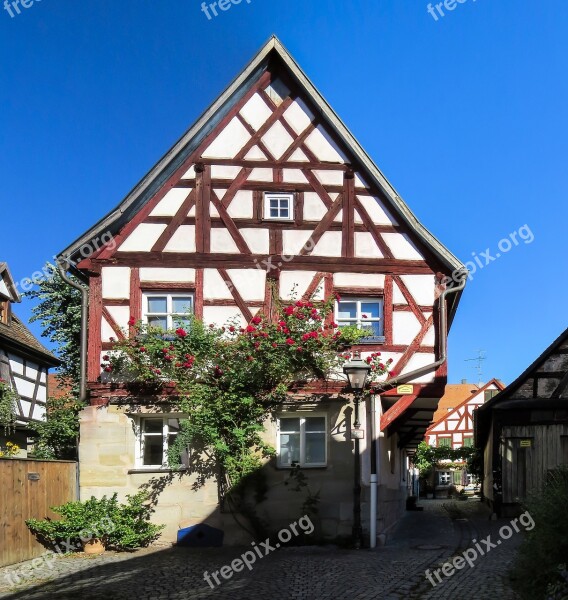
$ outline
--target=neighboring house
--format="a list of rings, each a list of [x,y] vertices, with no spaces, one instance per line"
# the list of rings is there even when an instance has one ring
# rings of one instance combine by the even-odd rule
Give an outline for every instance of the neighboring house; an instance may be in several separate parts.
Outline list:
[[[486,384],[482,386],[463,384],[448,385],[440,404],[446,407],[445,415],[437,411],[436,415],[442,415],[436,420],[435,414],[434,423],[426,430],[425,440],[430,446],[439,447],[457,448],[474,446],[474,427],[473,418],[474,410],[489,400],[506,387],[499,380],[493,379]],[[464,465],[447,465],[441,464],[434,473],[434,484],[437,489],[447,489],[451,485],[455,485],[458,489],[475,483],[473,475],[468,473]],[[457,393],[470,392],[461,402],[457,402]],[[447,407],[449,397],[454,407]]]
[[[549,471],[556,469],[560,465],[568,465],[568,329],[512,383],[488,402],[478,408],[475,414],[476,428],[476,445],[484,451],[484,475],[482,484],[484,497],[497,513],[504,516],[514,515],[529,494],[541,489]]]
[[[125,335],[129,317],[170,328],[176,316],[190,310],[207,323],[224,324],[233,317],[246,325],[259,311],[271,316],[275,300],[289,301],[295,289],[299,297],[321,299],[335,292],[341,295],[334,317],[339,325],[360,324],[373,332],[358,348],[365,356],[377,351],[394,360],[393,370],[404,374],[423,368],[406,387],[389,389],[377,402],[384,438],[380,439],[379,532],[388,528],[403,511],[407,490],[407,458],[423,437],[446,384],[446,363],[439,359],[461,294],[448,295],[444,304],[438,300],[446,288],[445,278],[463,266],[421,225],[278,40],[273,38],[208,110],[119,205],[61,254],[79,262],[75,274],[90,286],[88,381],[91,405],[81,414],[80,484],[83,497],[117,491],[122,496],[168,475],[165,453],[181,416],[167,403],[129,395],[124,386],[101,382],[101,356],[113,348],[112,340]],[[267,499],[257,510],[275,526],[285,526],[299,514],[301,502],[282,485],[295,459],[306,471],[312,491],[320,491],[319,531],[329,539],[351,534],[353,491],[353,443],[349,436],[352,411],[344,383],[334,383],[297,393],[266,426],[266,438],[277,450],[278,458],[266,465]],[[194,476],[169,479],[160,494],[154,519],[168,524],[163,537],[174,540],[178,529],[204,522],[224,530],[226,543],[234,542],[231,516],[220,513],[218,487],[213,479],[194,492]],[[363,502],[369,496],[369,407],[361,412],[366,439],[362,441]],[[81,261],[81,251],[111,232],[113,241]]]
[[[0,261],[0,378],[8,382],[18,394],[16,431],[7,435],[0,426],[0,448],[7,440],[15,443],[22,449],[21,456],[26,456],[28,446],[29,424],[34,421],[44,420],[47,395],[47,377],[49,368],[59,365],[58,359],[41,344],[13,312],[13,305],[21,301],[12,277],[6,263]]]

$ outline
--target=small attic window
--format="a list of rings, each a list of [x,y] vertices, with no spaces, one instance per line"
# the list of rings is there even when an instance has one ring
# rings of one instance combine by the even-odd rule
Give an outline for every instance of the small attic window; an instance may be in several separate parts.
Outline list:
[[[264,220],[283,220],[288,221],[293,219],[293,213],[294,195],[291,193],[264,193]]]

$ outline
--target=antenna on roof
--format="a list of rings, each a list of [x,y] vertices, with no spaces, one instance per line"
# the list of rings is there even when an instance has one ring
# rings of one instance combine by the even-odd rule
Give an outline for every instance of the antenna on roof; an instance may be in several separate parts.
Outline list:
[[[475,358],[465,359],[464,362],[473,361],[477,363],[474,367],[477,371],[478,375],[478,385],[481,386],[483,382],[483,363],[486,359],[486,350],[478,350],[478,356]]]

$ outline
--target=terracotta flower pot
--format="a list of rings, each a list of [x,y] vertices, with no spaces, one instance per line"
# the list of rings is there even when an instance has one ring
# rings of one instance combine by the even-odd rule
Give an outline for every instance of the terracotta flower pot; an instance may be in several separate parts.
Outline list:
[[[101,554],[105,552],[105,548],[102,541],[96,538],[83,543],[83,550],[86,554],[93,555],[97,555]]]

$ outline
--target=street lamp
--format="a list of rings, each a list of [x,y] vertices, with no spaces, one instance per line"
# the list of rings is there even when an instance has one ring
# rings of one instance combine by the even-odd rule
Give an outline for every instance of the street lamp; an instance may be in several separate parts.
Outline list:
[[[354,459],[354,487],[353,510],[353,521],[352,536],[355,548],[360,548],[362,541],[361,509],[360,456],[360,441],[363,437],[363,432],[360,427],[359,412],[359,406],[361,397],[369,374],[371,370],[370,366],[361,359],[359,352],[356,352],[353,358],[343,366],[343,371],[347,378],[354,395],[354,421],[351,436],[354,441],[355,446]]]

